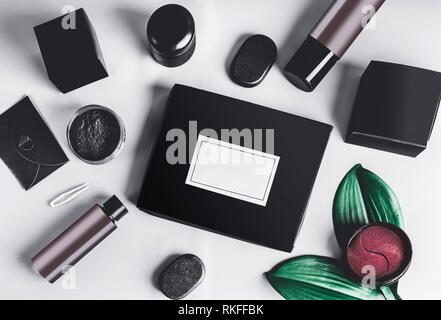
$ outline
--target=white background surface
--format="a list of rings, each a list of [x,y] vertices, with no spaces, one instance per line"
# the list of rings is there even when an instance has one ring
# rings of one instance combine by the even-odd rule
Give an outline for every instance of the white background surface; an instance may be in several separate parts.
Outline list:
[[[404,299],[441,298],[441,252],[439,248],[441,220],[441,126],[438,118],[428,150],[415,159],[345,144],[340,136],[349,115],[357,81],[351,78],[342,82],[348,63],[365,68],[370,60],[376,59],[412,65],[441,71],[440,18],[441,2],[437,0],[388,0],[378,15],[376,30],[366,30],[339,64],[332,71],[313,94],[306,94],[296,89],[285,79],[277,66],[272,69],[264,83],[255,89],[244,89],[232,83],[226,73],[226,62],[239,38],[245,34],[263,33],[271,37],[279,47],[280,62],[284,64],[329,4],[330,0],[209,0],[175,1],[185,4],[196,17],[198,42],[196,54],[188,63],[177,69],[167,69],[153,62],[145,49],[144,32],[147,16],[166,1],[115,0],[69,1],[1,0],[0,8],[0,113],[10,107],[25,94],[31,95],[70,158],[70,163],[27,192],[23,191],[6,166],[0,161],[0,298],[39,298],[44,299],[85,298],[162,299],[163,295],[153,285],[152,278],[161,264],[172,254],[193,253],[205,260],[207,276],[204,282],[190,297],[196,299],[280,299],[262,275],[281,261],[296,255],[309,254],[336,256],[340,253],[333,234],[331,207],[336,188],[347,171],[358,162],[387,180],[400,199],[408,232],[414,244],[414,259],[410,269],[400,282],[400,293]],[[158,118],[166,92],[176,82],[228,95],[335,125],[310,201],[305,220],[292,254],[278,252],[153,217],[138,211],[133,204],[133,197],[138,191],[151,147],[151,138],[158,126]],[[32,27],[60,15],[61,8],[67,4],[85,8],[96,30],[109,72],[111,77],[65,95],[58,92],[46,76]],[[29,259],[97,201],[101,201],[115,193],[128,204],[131,213],[119,223],[119,229],[77,266],[76,290],[64,290],[60,284],[50,285],[37,276],[30,267]],[[92,102],[114,108],[126,124],[127,142],[119,157],[106,165],[94,167],[77,160],[67,147],[65,132],[68,121],[76,109]],[[89,182],[93,187],[88,193],[69,205],[56,209],[49,208],[46,202],[59,192],[84,182]]]

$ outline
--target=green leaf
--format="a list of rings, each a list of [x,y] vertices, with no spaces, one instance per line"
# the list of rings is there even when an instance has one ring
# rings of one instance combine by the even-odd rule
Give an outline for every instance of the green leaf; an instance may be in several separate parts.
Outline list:
[[[390,285],[392,286],[384,286],[380,288],[379,289],[381,293],[382,293],[386,300],[401,300],[401,298],[398,293],[397,291],[397,287],[394,287],[394,285]],[[398,283],[397,281],[396,285]]]
[[[365,169],[358,164],[348,172],[340,184],[335,196],[333,206],[333,216],[334,228],[338,243],[343,250],[350,236],[358,229],[369,223],[378,222],[386,222],[391,223],[401,228],[403,227],[403,220],[401,208],[398,200],[391,188],[379,177],[370,171]]]
[[[389,286],[389,288],[393,296],[394,300],[402,300],[402,299],[398,292],[398,282],[395,283]],[[386,300],[387,298],[385,294]],[[383,293],[384,295],[384,292]]]
[[[346,278],[340,266],[341,262],[337,259],[315,256],[303,256],[287,261],[266,274],[266,277],[273,287],[287,300],[384,300],[383,294],[377,290],[362,286]]]
[[[346,277],[344,272],[345,268],[340,265],[345,262],[336,259],[313,256],[304,256],[289,261],[282,264],[266,274],[267,279],[278,292],[285,298],[291,300],[365,300],[380,299],[397,300],[401,299],[397,291],[397,284],[383,287],[377,290],[366,287],[352,281]],[[358,229],[369,223],[376,222],[387,222],[403,228],[403,220],[401,208],[397,198],[391,189],[383,180],[373,173],[365,169],[361,165],[357,165],[345,176],[336,193],[333,206],[333,217],[335,233],[338,241],[344,251],[350,236]]]

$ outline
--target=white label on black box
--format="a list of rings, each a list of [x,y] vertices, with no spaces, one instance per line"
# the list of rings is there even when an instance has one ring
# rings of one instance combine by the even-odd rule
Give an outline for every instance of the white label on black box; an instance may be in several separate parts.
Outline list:
[[[263,206],[266,206],[280,158],[277,156],[232,144],[200,135],[197,142],[186,181],[186,184],[220,194],[252,203]]]

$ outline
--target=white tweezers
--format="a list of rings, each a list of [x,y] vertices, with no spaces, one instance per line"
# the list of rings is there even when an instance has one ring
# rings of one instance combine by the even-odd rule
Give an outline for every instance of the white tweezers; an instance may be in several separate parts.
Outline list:
[[[85,191],[90,187],[88,183],[85,183],[81,185],[67,191],[61,194],[49,203],[50,207],[55,208],[68,203],[69,202],[73,200]]]

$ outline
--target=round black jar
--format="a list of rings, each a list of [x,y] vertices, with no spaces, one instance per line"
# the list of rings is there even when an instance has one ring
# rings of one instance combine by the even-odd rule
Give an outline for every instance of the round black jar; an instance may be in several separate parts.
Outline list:
[[[182,6],[175,4],[170,4],[161,7],[154,12],[149,21],[147,27],[147,35],[149,47],[153,58],[159,63],[167,67],[177,67],[187,62],[191,57],[195,50],[196,44],[195,23],[193,17],[189,11]]]

